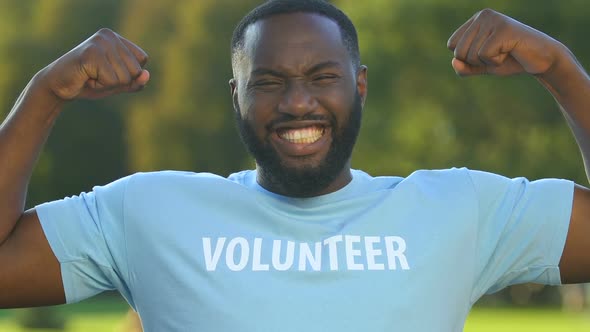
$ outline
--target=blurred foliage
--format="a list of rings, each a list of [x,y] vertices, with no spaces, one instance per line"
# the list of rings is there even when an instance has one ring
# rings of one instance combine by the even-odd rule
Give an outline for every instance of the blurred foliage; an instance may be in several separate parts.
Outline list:
[[[36,1],[0,0],[3,10],[0,14],[0,104],[5,113],[34,73],[102,27],[110,27],[141,46],[150,54],[149,69],[153,77],[147,88],[138,95],[117,97],[96,102],[75,102],[60,118],[36,169],[29,194],[29,205],[91,189],[92,185],[103,184],[135,171],[174,169],[215,172],[226,175],[234,171],[253,166],[235,131],[228,81],[231,76],[229,43],[232,31],[239,18],[260,1],[206,0],[143,1],[139,0],[70,0]],[[376,174],[407,174],[416,169],[464,166],[496,172],[510,176],[545,177],[565,177],[584,183],[585,177],[577,148],[552,97],[530,77],[503,79],[488,77],[459,79],[450,66],[451,53],[446,49],[446,40],[454,30],[480,8],[491,6],[554,36],[569,46],[584,64],[590,57],[590,47],[583,32],[590,27],[587,15],[590,10],[583,0],[563,2],[544,1],[468,0],[370,0],[364,1],[340,0],[335,2],[355,21],[359,32],[363,62],[369,66],[369,96],[364,115],[363,129],[354,155],[353,166]]]
[[[254,165],[243,148],[235,131],[228,81],[231,77],[229,46],[232,31],[241,16],[261,1],[250,0],[126,0],[0,0],[0,114],[7,114],[20,91],[36,72],[102,27],[109,27],[141,46],[150,54],[149,68],[153,78],[144,91],[137,95],[116,97],[101,101],[72,103],[60,118],[35,171],[29,191],[28,206],[91,189],[93,185],[104,184],[131,172],[170,169],[214,172],[225,175]],[[364,113],[363,129],[354,155],[353,166],[377,175],[385,174],[406,175],[416,169],[461,166],[491,171],[510,176],[526,176],[530,178],[563,177],[586,183],[581,159],[574,141],[552,97],[531,77],[498,78],[488,77],[459,79],[449,65],[452,55],[446,48],[446,41],[453,31],[478,10],[490,6],[553,36],[568,45],[583,64],[590,62],[590,47],[585,35],[590,29],[588,0],[553,1],[463,0],[334,0],[354,21],[359,32],[362,60],[369,68],[369,97]]]
[[[38,329],[42,328],[47,329],[51,329],[55,331],[63,331],[66,326],[66,318],[51,307],[41,307],[28,310],[21,310],[17,312],[16,319],[21,327],[29,329]]]

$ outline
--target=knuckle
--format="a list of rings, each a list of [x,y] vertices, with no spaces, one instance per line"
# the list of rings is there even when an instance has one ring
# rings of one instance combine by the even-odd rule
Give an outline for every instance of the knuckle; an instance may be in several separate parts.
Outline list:
[[[457,59],[461,60],[465,60],[465,55],[462,51],[461,53],[458,48],[456,49],[455,49],[454,53],[454,57]]]
[[[100,45],[108,41],[108,38],[103,34],[101,34],[97,32],[97,33],[92,36],[89,41],[91,42],[89,43],[96,45]]]
[[[139,76],[142,72],[142,68],[138,65],[137,66],[133,66],[129,71],[132,78],[135,78]]]
[[[108,28],[102,28],[96,32],[91,38],[94,42],[99,43],[107,42],[111,41],[115,36],[116,38],[116,33],[110,29]]]
[[[485,8],[479,12],[479,17],[485,18],[490,17],[492,17],[496,15],[498,13],[494,10],[489,8]]]
[[[115,32],[112,30],[108,28],[102,28],[98,30],[97,35],[104,36],[111,36],[115,35]]]
[[[446,45],[448,49],[453,50],[456,48],[456,42],[453,40],[450,39],[448,40]]]
[[[140,64],[144,64],[148,62],[149,58],[149,56],[144,52],[143,52],[138,56],[138,60]]]

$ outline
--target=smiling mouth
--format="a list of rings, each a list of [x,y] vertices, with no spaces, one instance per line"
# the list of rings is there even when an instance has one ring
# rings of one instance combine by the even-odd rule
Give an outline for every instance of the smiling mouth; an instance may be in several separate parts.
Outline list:
[[[309,144],[313,143],[317,141],[323,136],[325,132],[325,126],[313,125],[315,126],[311,126],[300,128],[283,128],[277,130],[277,135],[282,139],[295,144]]]

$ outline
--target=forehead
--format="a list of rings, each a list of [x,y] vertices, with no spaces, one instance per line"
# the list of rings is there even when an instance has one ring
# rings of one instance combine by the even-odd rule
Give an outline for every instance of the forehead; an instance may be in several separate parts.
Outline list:
[[[349,65],[351,61],[347,50],[344,44],[339,26],[335,22],[328,18],[320,15],[307,13],[292,13],[275,15],[257,22],[247,28],[244,38],[244,66],[251,70],[257,67],[269,67],[295,71],[302,70],[315,64],[328,61],[340,63],[344,66]]]

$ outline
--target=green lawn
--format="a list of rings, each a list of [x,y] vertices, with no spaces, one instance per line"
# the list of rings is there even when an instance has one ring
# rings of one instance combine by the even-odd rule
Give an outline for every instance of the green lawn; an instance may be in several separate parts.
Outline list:
[[[465,332],[496,332],[500,331],[505,332],[577,332],[590,331],[590,312],[582,313],[577,313],[563,312],[558,310],[540,309],[522,309],[518,308],[506,309],[482,309],[476,308],[471,312],[464,329]]]
[[[590,331],[590,312],[584,313],[570,313],[546,309],[490,309],[476,308],[471,314],[463,332],[553,332],[557,331],[564,332],[575,332]],[[59,314],[68,317],[66,332],[121,332],[127,305],[119,300],[111,298],[103,298],[74,305],[58,307]],[[50,330],[27,330],[19,328],[15,323],[14,316],[18,315],[18,311],[8,310],[0,310],[0,332],[55,332]]]
[[[114,332],[112,331],[123,332],[121,328],[123,321],[123,314],[106,314],[75,314],[68,319],[66,332]],[[5,332],[54,332],[57,330],[43,329],[25,329],[21,328],[11,319],[2,319],[0,322],[0,331]]]
[[[121,328],[123,324],[126,312],[129,307],[123,300],[115,296],[101,296],[78,304],[55,307],[58,314],[67,318],[67,328],[64,332],[123,332]],[[55,330],[39,329],[24,329],[18,327],[15,317],[22,313],[17,310],[0,310],[0,332],[55,332]]]

